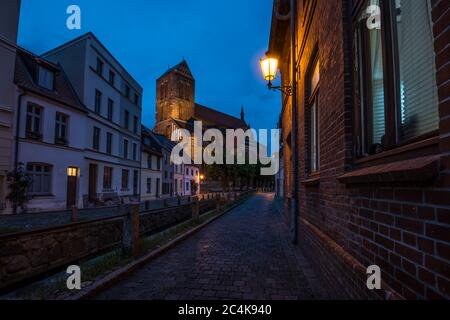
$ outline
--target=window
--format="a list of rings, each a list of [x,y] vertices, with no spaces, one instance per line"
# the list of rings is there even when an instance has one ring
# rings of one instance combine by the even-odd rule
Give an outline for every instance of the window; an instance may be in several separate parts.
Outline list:
[[[39,66],[38,77],[38,85],[46,89],[54,91],[54,73],[45,67]]]
[[[167,179],[168,177],[168,171],[164,171],[164,178]]]
[[[138,190],[139,176],[139,172],[138,170],[134,170],[133,173],[133,194],[134,196],[138,195]]]
[[[96,90],[95,93],[95,112],[98,114],[102,113],[101,112],[102,97],[102,93],[98,90]]]
[[[320,65],[317,59],[310,70],[309,74],[308,89],[309,97],[307,103],[309,108],[306,108],[309,121],[308,129],[309,143],[309,154],[308,152],[309,160],[309,169],[310,173],[314,173],[320,170],[320,141],[319,118],[319,101],[318,96],[320,76]]]
[[[125,109],[124,116],[124,127],[127,129],[129,129],[129,121],[130,115],[129,111],[126,111]]]
[[[58,144],[66,145],[67,143],[68,124],[69,118],[68,116],[61,113],[56,113],[55,126],[55,143]]]
[[[123,155],[124,159],[128,159],[128,144],[129,144],[128,140],[124,139],[123,150]]]
[[[101,132],[100,128],[96,127],[94,127],[93,134],[93,149],[97,151],[99,151],[100,147],[100,132]]]
[[[52,169],[50,165],[33,163],[27,163],[27,172],[30,177],[32,182],[28,192],[31,195],[47,195],[51,194],[51,183],[52,177],[51,173]]]
[[[109,167],[104,167],[103,185],[103,189],[107,190],[111,190],[112,188],[112,178],[113,168]]]
[[[156,191],[155,196],[158,197],[159,197],[160,187],[160,178],[157,178],[156,181]]]
[[[389,1],[369,0],[366,4],[381,6],[381,26],[367,27],[368,14],[364,11],[356,18],[354,47],[355,65],[354,69],[356,82],[355,99],[357,105],[355,119],[356,152],[359,157],[376,154],[435,133],[438,128],[438,97],[437,92],[435,58],[433,38],[430,0],[407,1],[403,0]]]
[[[113,121],[114,109],[114,101],[112,99],[108,99],[108,104],[107,117],[109,121]]]
[[[190,169],[186,168],[186,175],[189,175],[189,170]]]
[[[152,169],[152,156],[150,155],[148,155],[147,162],[147,167],[148,169]]]
[[[42,117],[43,109],[40,107],[34,104],[29,103],[27,107],[26,126],[26,134],[27,138],[35,139],[39,140],[42,139]]]
[[[161,168],[161,158],[158,157],[157,160],[157,170],[160,170]]]
[[[135,93],[134,96],[134,103],[137,107],[139,101],[139,97],[138,94]]]
[[[108,131],[106,138],[107,138],[106,141],[106,153],[110,155],[112,154],[112,143],[113,137],[112,133],[109,133]]]
[[[115,74],[111,69],[109,72],[109,83],[113,86],[115,86]]]
[[[137,144],[135,143],[133,143],[132,152],[132,158],[135,162],[137,159]]]
[[[129,100],[130,96],[130,88],[127,84],[125,87],[125,95]]]
[[[147,190],[147,194],[151,194],[151,178],[147,178],[146,184]]]
[[[98,75],[103,76],[103,65],[104,65],[103,61],[99,58],[97,58],[96,65],[96,71]]]
[[[133,130],[134,134],[138,134],[138,117],[136,116],[134,116],[133,123]]]
[[[126,190],[130,187],[128,187],[129,183],[129,170],[123,169],[122,172],[122,190]]]
[[[190,183],[188,182],[186,182],[186,191],[190,191],[189,190]]]

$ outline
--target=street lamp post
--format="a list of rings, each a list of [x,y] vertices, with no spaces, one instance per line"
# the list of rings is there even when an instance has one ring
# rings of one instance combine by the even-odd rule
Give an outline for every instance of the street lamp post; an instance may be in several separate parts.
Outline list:
[[[298,226],[297,227],[298,209],[297,205],[298,187],[298,167],[299,161],[297,153],[298,147],[297,131],[298,133],[297,116],[298,111],[297,102],[297,61],[296,57],[297,51],[297,45],[296,34],[297,30],[296,26],[297,18],[297,0],[290,0],[290,12],[287,18],[289,18],[291,23],[291,75],[291,86],[273,86],[271,82],[275,79],[278,68],[278,61],[275,57],[268,56],[260,61],[263,74],[265,80],[268,81],[268,88],[271,90],[278,90],[291,97],[292,111],[292,132],[291,136],[292,168],[292,176],[291,213],[291,235],[292,241],[295,245],[298,240],[297,232]],[[282,16],[277,11],[277,18]]]

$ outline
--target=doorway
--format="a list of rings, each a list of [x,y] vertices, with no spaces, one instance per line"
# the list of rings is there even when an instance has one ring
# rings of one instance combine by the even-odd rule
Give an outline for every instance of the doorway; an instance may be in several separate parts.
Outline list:
[[[67,170],[67,200],[66,202],[67,208],[72,208],[70,207],[76,206],[77,198],[77,187],[78,173],[79,169],[74,167],[69,167]]]

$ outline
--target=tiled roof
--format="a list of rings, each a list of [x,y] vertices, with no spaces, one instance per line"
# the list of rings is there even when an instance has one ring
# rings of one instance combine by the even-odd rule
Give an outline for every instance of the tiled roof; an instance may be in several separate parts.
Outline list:
[[[154,135],[158,140],[158,141],[163,148],[170,151],[176,146],[176,143],[168,139],[168,138],[163,135],[158,134],[154,133]]]
[[[223,128],[224,127],[228,129],[247,129],[247,124],[242,120],[224,113],[218,111],[202,105],[196,103],[195,108],[195,118],[198,120],[202,120]]]
[[[20,48],[17,50],[15,72],[15,82],[17,86],[55,101],[66,105],[81,111],[87,112],[87,110],[76,94],[64,71],[61,66],[50,62],[24,49]],[[54,90],[49,90],[38,85],[37,83],[39,66],[42,66],[54,72]]]
[[[146,126],[142,126],[142,147],[144,151],[154,154],[158,155],[162,155],[162,151],[161,149],[162,147],[157,139],[153,133],[150,129],[145,127]],[[149,139],[148,144],[145,139],[145,137]]]

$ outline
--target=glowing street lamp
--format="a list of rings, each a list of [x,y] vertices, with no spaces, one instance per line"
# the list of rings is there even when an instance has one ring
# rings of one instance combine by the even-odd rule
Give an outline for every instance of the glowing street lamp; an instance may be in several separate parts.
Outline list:
[[[265,80],[270,82],[274,80],[276,76],[278,68],[278,59],[272,58],[266,57],[268,58],[262,59],[260,61],[261,67],[263,74]]]
[[[271,57],[267,57],[265,58],[260,60],[261,69],[265,80],[268,81],[268,88],[271,90],[278,90],[289,96],[293,95],[292,94],[292,90],[291,86],[273,86],[271,81],[275,80],[277,74],[278,66],[278,59]]]

